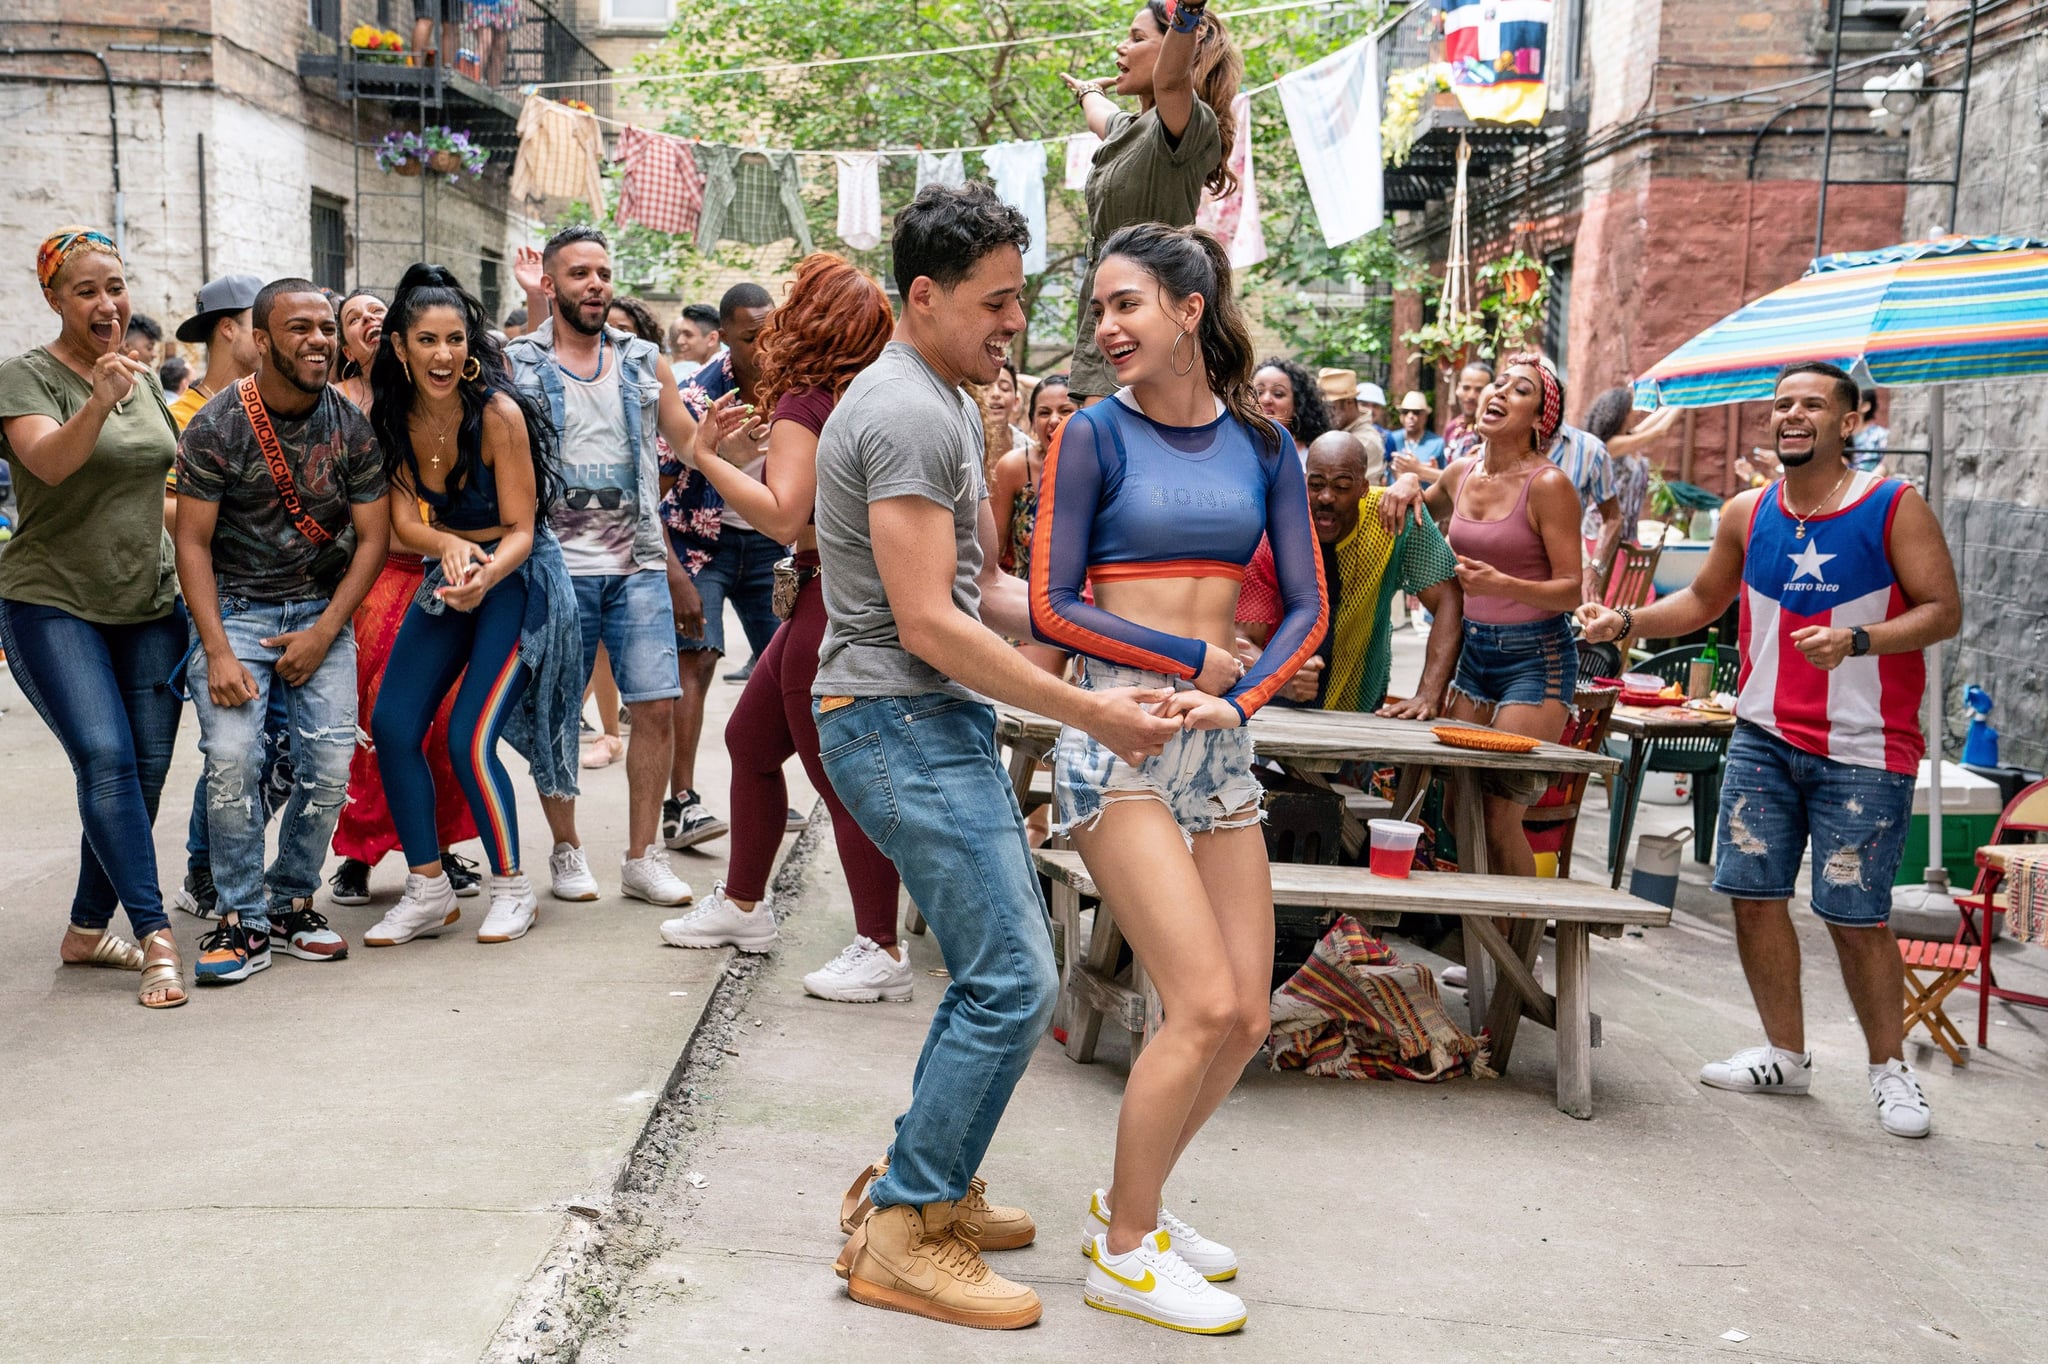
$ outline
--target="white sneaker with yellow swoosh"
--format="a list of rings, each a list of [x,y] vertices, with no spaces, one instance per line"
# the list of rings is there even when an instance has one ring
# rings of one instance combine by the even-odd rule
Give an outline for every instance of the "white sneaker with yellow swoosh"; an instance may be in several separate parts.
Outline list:
[[[1225,1334],[1242,1328],[1248,1315],[1241,1299],[1209,1282],[1171,1248],[1169,1234],[1157,1230],[1146,1235],[1134,1250],[1121,1256],[1110,1254],[1105,1239],[1097,1237],[1084,1284],[1084,1301],[1092,1307],[1171,1329],[1200,1334]]]
[[[1233,1250],[1200,1234],[1195,1228],[1162,1206],[1156,1228],[1168,1234],[1170,1248],[1211,1283],[1233,1279],[1238,1271],[1238,1262]],[[1092,1258],[1097,1236],[1108,1232],[1111,1216],[1104,1191],[1098,1189],[1093,1192],[1083,1226],[1083,1254]]]

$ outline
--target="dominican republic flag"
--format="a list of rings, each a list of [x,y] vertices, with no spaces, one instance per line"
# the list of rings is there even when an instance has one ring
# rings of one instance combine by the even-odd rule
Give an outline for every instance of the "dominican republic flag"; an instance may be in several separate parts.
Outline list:
[[[1497,122],[1540,122],[1546,110],[1545,56],[1553,7],[1552,0],[1436,0],[1443,20],[1452,88],[1469,118]]]
[[[1919,718],[1926,682],[1924,655],[1918,652],[1846,658],[1832,671],[1822,671],[1799,651],[1793,636],[1806,627],[1865,628],[1900,616],[1912,606],[1900,589],[1888,552],[1889,534],[1906,482],[1858,474],[1841,509],[1800,523],[1783,508],[1783,482],[1775,483],[1759,498],[1752,516],[1745,555],[1740,622],[1741,668],[1736,716],[1771,732],[1796,748],[1846,765],[1915,773],[1927,747]]]

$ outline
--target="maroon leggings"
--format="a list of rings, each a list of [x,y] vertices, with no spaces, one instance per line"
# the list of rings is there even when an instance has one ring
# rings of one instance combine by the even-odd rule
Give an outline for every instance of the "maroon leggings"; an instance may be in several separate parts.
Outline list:
[[[882,947],[895,944],[899,875],[893,863],[867,838],[833,789],[821,763],[811,695],[826,618],[820,583],[814,578],[802,588],[794,611],[759,657],[725,729],[731,764],[731,857],[725,890],[733,899],[757,901],[765,896],[771,867],[784,833],[788,798],[783,769],[788,758],[795,754],[830,811],[836,844],[853,899],[857,931]]]

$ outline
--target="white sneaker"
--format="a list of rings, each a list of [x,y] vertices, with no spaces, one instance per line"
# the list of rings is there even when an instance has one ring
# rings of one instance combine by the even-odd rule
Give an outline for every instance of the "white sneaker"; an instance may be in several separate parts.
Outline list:
[[[549,859],[552,898],[565,901],[593,901],[599,898],[599,889],[582,848],[562,842],[555,845]]]
[[[1084,1283],[1084,1301],[1092,1307],[1181,1331],[1203,1334],[1225,1334],[1242,1328],[1247,1315],[1244,1303],[1236,1296],[1211,1284],[1173,1249],[1167,1232],[1157,1229],[1143,1238],[1134,1250],[1122,1256],[1111,1255],[1104,1239],[1098,1236]]]
[[[651,843],[639,858],[622,857],[621,894],[659,905],[682,905],[692,902],[693,893],[689,885],[674,874],[665,851],[659,843]]]
[[[1711,1062],[1702,1067],[1699,1078],[1703,1084],[1726,1090],[1751,1093],[1806,1094],[1810,1089],[1812,1069],[1811,1053],[1799,1054],[1767,1045],[1742,1050],[1723,1061]]]
[[[913,976],[906,952],[901,959],[892,959],[886,950],[864,936],[857,936],[854,942],[829,963],[804,977],[802,982],[806,992],[820,999],[839,1002],[866,1003],[879,1001],[906,1002],[913,998]]]
[[[1167,1234],[1170,1248],[1209,1282],[1220,1282],[1234,1278],[1238,1271],[1238,1261],[1232,1249],[1203,1236],[1190,1225],[1161,1206],[1156,1229]],[[1096,1250],[1097,1238],[1107,1233],[1110,1222],[1110,1212],[1104,1191],[1098,1189],[1093,1192],[1083,1227],[1083,1254],[1092,1258]]]
[[[408,873],[402,897],[364,937],[364,944],[372,948],[403,944],[416,938],[437,936],[441,929],[458,921],[460,916],[453,887],[445,874],[429,879],[416,873]]]
[[[661,938],[670,945],[685,948],[712,948],[732,946],[743,952],[766,953],[776,945],[778,934],[773,913],[772,895],[761,900],[752,911],[743,911],[725,896],[725,882],[718,881],[708,899],[690,913],[664,922],[660,927]]]
[[[477,936],[479,943],[501,943],[523,937],[537,919],[537,900],[528,877],[522,873],[509,876],[489,876],[489,908]]]
[[[1870,1066],[1870,1086],[1883,1129],[1891,1135],[1908,1138],[1922,1138],[1929,1134],[1931,1127],[1931,1111],[1913,1071],[1901,1060],[1892,1060],[1881,1066]]]

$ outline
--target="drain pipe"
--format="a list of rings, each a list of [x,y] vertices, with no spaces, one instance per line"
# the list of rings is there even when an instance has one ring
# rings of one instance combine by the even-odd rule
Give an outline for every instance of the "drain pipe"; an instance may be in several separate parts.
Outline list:
[[[89,49],[58,47],[37,48],[0,46],[0,56],[17,57],[47,56],[80,58],[93,61],[98,65],[107,95],[113,188],[113,227],[117,249],[126,257],[125,226],[125,196],[121,180],[121,163],[117,117],[116,91],[110,69],[103,54]]]

